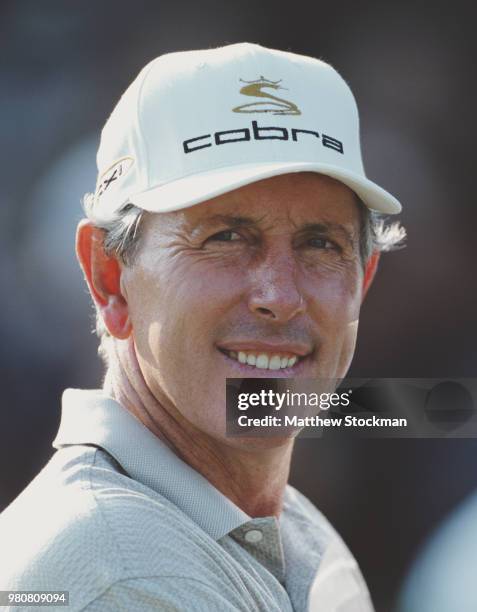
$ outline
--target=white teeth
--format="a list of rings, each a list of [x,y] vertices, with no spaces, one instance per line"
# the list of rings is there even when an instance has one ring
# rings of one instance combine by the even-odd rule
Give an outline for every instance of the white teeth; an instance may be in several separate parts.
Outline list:
[[[257,356],[256,365],[257,368],[268,369],[269,365],[269,357],[263,353]]]
[[[229,351],[228,354],[231,358],[238,360],[240,363],[261,369],[277,370],[292,367],[297,363],[298,358],[295,354],[291,357],[262,353],[258,354],[245,352],[246,351]]]

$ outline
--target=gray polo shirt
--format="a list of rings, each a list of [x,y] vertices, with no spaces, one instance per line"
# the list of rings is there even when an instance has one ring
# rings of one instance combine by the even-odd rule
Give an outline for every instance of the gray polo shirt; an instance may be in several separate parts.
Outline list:
[[[53,446],[58,449],[44,469],[0,516],[0,590],[69,590],[69,611],[106,612],[132,611],[265,612],[369,612],[373,609],[364,580],[352,555],[322,514],[299,492],[287,485],[283,510],[278,521],[275,517],[251,518],[178,457],[120,404],[97,391],[68,390],[64,392],[61,425]]]

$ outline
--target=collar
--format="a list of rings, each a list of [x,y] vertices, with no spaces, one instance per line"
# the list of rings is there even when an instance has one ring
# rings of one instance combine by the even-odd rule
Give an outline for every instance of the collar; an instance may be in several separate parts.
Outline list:
[[[71,445],[92,444],[100,447],[109,453],[121,466],[130,477],[151,488],[173,503],[213,538],[217,540],[252,519],[214,487],[206,479],[184,462],[162,441],[156,436],[122,405],[103,394],[101,390],[65,389],[62,398],[62,410],[60,427],[52,446],[57,449]]]

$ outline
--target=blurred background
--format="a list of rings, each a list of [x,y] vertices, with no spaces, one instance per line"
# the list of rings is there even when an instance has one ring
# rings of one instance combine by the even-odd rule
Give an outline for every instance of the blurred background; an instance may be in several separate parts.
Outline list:
[[[338,2],[261,0],[240,2],[151,0],[84,2],[2,0],[0,7],[0,287],[0,370],[1,374],[0,445],[0,510],[9,503],[49,460],[60,414],[60,396],[65,387],[98,387],[101,383],[102,366],[96,354],[97,343],[92,330],[93,312],[73,251],[75,226],[81,215],[80,198],[95,187],[95,156],[100,129],[124,89],[147,61],[165,52],[221,45],[245,40],[319,57],[333,64],[350,84],[360,107],[366,174],[398,197],[405,206],[401,218],[409,233],[407,249],[383,256],[380,271],[363,309],[357,351],[350,377],[475,377],[477,354],[477,282],[474,270],[477,218],[474,189],[476,81],[475,17],[471,3],[435,1],[431,3]],[[378,611],[395,610],[406,574],[435,527],[477,488],[477,440],[360,440],[302,439],[298,443],[290,481],[329,516],[359,560]]]

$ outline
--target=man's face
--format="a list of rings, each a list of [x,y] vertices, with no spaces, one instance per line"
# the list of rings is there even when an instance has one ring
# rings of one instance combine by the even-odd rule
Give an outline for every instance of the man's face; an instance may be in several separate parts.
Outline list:
[[[225,377],[273,377],[340,378],[345,376],[354,352],[362,293],[363,272],[359,252],[360,216],[355,194],[344,185],[328,177],[311,173],[298,173],[269,178],[180,211],[146,216],[137,257],[133,265],[124,268],[122,277],[139,365],[150,390],[169,412],[178,411],[193,426],[216,438],[225,439]]]

